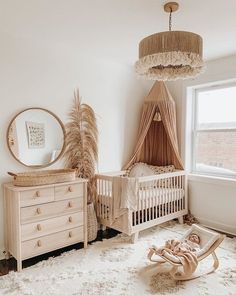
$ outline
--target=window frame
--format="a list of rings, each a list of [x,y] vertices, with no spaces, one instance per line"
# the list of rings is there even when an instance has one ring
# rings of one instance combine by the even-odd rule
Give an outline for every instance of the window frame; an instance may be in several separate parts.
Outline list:
[[[236,176],[224,173],[218,173],[203,171],[198,171],[196,168],[196,141],[197,135],[198,133],[207,132],[230,132],[235,131],[236,133],[236,128],[219,128],[201,129],[197,129],[198,122],[197,122],[199,110],[198,103],[198,97],[199,93],[212,90],[229,88],[234,87],[236,87],[236,83],[235,81],[233,82],[223,83],[215,85],[211,85],[197,88],[195,88],[193,92],[192,111],[192,120],[191,141],[192,142],[191,149],[191,163],[190,161],[191,169],[191,173],[194,174],[210,176],[215,177],[220,177],[227,178],[236,179]]]

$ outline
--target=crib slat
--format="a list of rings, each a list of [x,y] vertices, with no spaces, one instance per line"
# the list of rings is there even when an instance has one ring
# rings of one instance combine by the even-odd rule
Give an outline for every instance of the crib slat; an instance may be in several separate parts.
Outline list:
[[[109,179],[108,184],[108,208],[107,212],[108,216],[108,220],[110,221],[112,220],[113,212],[113,208],[112,204],[113,196],[114,192],[113,181],[110,181]]]
[[[103,217],[103,212],[102,208],[103,204],[103,192],[104,194],[103,189],[103,181],[105,180],[101,180],[100,185],[101,190],[100,199],[100,215],[102,219]]]
[[[169,211],[169,201],[168,186],[167,179],[165,179],[165,194],[166,198],[165,199],[166,209],[165,213],[166,211],[166,215],[170,214],[169,213],[168,209]]]
[[[161,194],[160,203],[160,216],[161,218],[164,214],[164,206],[163,208],[164,200],[164,191],[163,186],[163,182],[161,179],[160,184],[160,190]]]
[[[174,197],[173,195],[174,199],[173,204],[174,210],[174,214],[176,212],[175,207],[176,193],[176,186],[177,188],[176,180],[176,176],[174,179]]]
[[[150,209],[151,211],[150,207],[151,208],[150,204],[151,198],[151,193],[150,184],[149,184],[147,192],[146,207],[147,212],[146,215],[146,220],[149,221],[150,219],[150,213],[151,215]]]
[[[102,218],[105,219],[105,195],[106,193],[105,188],[106,180],[103,180],[102,185],[103,194],[102,195]]]
[[[149,191],[149,186],[148,189],[145,190],[145,220],[147,223],[148,219],[148,210],[147,207],[148,209],[148,205]]]
[[[141,202],[140,197],[140,186],[138,183],[138,190],[137,194],[138,192],[137,199],[137,211],[135,211],[133,212],[134,218],[133,216],[134,220],[134,226],[136,226],[137,222],[137,220],[140,220],[140,200]]]
[[[168,184],[170,183],[170,178],[167,178],[166,182],[167,182],[166,188],[167,198],[168,198],[167,203],[168,201],[167,206],[167,214],[170,214],[170,206],[171,202],[170,204],[171,200],[171,191]]]
[[[151,220],[155,219],[154,218],[154,205],[155,207],[154,200],[155,184],[154,182],[154,187],[151,191],[151,210],[150,208],[151,212],[150,215],[151,213]]]
[[[137,211],[133,211],[134,219],[134,227],[137,223],[137,220],[141,219],[140,218],[140,211],[139,213],[140,209],[140,190],[139,185],[138,183],[138,187],[137,194],[138,192],[137,199]]]
[[[147,220],[149,221],[150,220],[151,210],[150,202],[151,200],[151,194],[150,183],[149,185],[147,193],[148,192],[147,196],[148,194],[147,199]]]
[[[97,179],[97,214],[100,218],[99,210],[100,204],[100,179]]]
[[[161,216],[164,216],[164,190],[163,186],[164,184],[162,180],[161,185],[161,206],[160,204],[161,208]]]
[[[178,211],[182,210],[181,209],[181,178],[179,175],[179,183],[178,198]]]
[[[161,215],[160,203],[161,205],[161,192],[160,185],[160,181],[158,181],[157,186],[158,184],[158,189],[156,199],[157,204],[156,207],[157,205],[156,210],[156,214],[157,216],[155,217],[157,218],[161,216],[160,213]],[[157,214],[157,210],[158,210],[158,214]]]
[[[142,194],[142,198],[140,199],[142,199],[141,204],[141,213],[140,211],[141,215],[141,219],[137,222],[140,224],[142,222],[144,222],[144,194],[142,189],[142,193],[140,194]]]
[[[109,204],[108,206],[109,202],[109,183],[110,182],[106,181],[106,193],[105,208],[105,218],[108,219],[108,214]]]
[[[176,202],[176,208],[177,206],[176,211],[177,213],[179,210],[179,178],[177,175],[177,188],[176,195],[177,199]]]
[[[99,180],[99,185],[98,183],[99,187],[99,199],[98,214],[100,218],[101,216],[101,193],[102,195],[101,186],[101,180]]]
[[[144,193],[144,203],[143,218],[143,222],[146,222],[146,199],[147,191],[145,188]]]
[[[168,213],[168,201],[167,186],[167,179],[165,179],[165,215],[169,214]]]
[[[177,193],[178,195],[178,177],[175,177],[175,195],[174,199],[175,197],[174,206],[174,211],[177,212],[178,210],[177,201],[178,197]]]
[[[99,194],[99,179],[96,179],[96,187],[97,187],[95,200],[96,200],[95,208],[97,216],[99,216],[98,213],[98,207],[99,201],[98,203],[99,199],[99,196],[98,198]]]
[[[169,177],[167,180],[167,187],[168,201],[168,214],[172,213],[171,212],[171,206],[170,208],[171,204],[171,188],[170,190],[171,184],[171,180]]]
[[[175,186],[176,188],[175,183],[175,178],[173,178],[172,185],[172,195],[173,193],[172,202],[172,213],[175,213],[175,204],[174,206],[175,202]]]
[[[169,191],[170,195],[170,213],[173,213],[173,206],[172,202],[173,196],[173,189],[172,180],[174,179],[170,178],[170,193]]]

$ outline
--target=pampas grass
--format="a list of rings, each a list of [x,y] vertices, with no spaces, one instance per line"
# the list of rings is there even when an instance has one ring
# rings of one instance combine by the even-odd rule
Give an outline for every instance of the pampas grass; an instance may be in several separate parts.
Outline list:
[[[66,146],[64,154],[65,163],[65,167],[75,169],[77,170],[77,176],[83,178],[89,179],[88,188],[88,201],[91,201],[93,197],[96,192],[96,189],[94,177],[98,160],[98,133],[95,114],[93,110],[89,105],[82,103],[79,94],[79,90],[74,91],[74,101],[72,109],[69,115],[69,122],[65,125],[66,131]]]

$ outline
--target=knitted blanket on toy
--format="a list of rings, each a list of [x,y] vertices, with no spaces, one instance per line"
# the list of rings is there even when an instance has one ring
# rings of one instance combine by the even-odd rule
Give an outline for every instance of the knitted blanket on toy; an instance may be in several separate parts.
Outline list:
[[[186,240],[184,241],[172,240],[168,240],[163,247],[156,249],[155,251],[159,256],[167,258],[173,262],[176,263],[181,263],[183,267],[183,273],[180,274],[182,275],[191,275],[196,269],[198,265],[198,261],[196,253],[197,250],[200,249],[196,244]],[[177,272],[177,267],[176,270]]]

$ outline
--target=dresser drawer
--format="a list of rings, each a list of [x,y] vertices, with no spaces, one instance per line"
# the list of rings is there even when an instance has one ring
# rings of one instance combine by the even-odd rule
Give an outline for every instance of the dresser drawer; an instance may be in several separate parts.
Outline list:
[[[50,187],[46,188],[40,188],[29,190],[21,191],[20,194],[20,206],[23,207],[39,204],[50,202],[54,200],[54,189],[53,187]]]
[[[59,232],[51,235],[45,236],[40,238],[27,241],[21,243],[22,251],[22,259],[30,258],[31,257],[48,252],[54,250],[73,244],[84,241],[84,235],[83,226],[82,226],[68,230]]]
[[[22,241],[28,240],[55,233],[61,231],[76,227],[83,225],[83,212],[79,212],[71,214],[49,219],[32,223],[27,224],[23,224],[21,227],[21,235]]]
[[[74,198],[74,199],[58,201],[49,203],[26,207],[21,208],[21,222],[22,224],[27,223],[38,221],[43,219],[55,217],[56,215],[71,214],[78,211],[83,211],[83,198]]]
[[[59,185],[55,187],[55,199],[58,200],[68,199],[70,198],[83,197],[83,183],[75,183],[77,184],[63,185]]]

